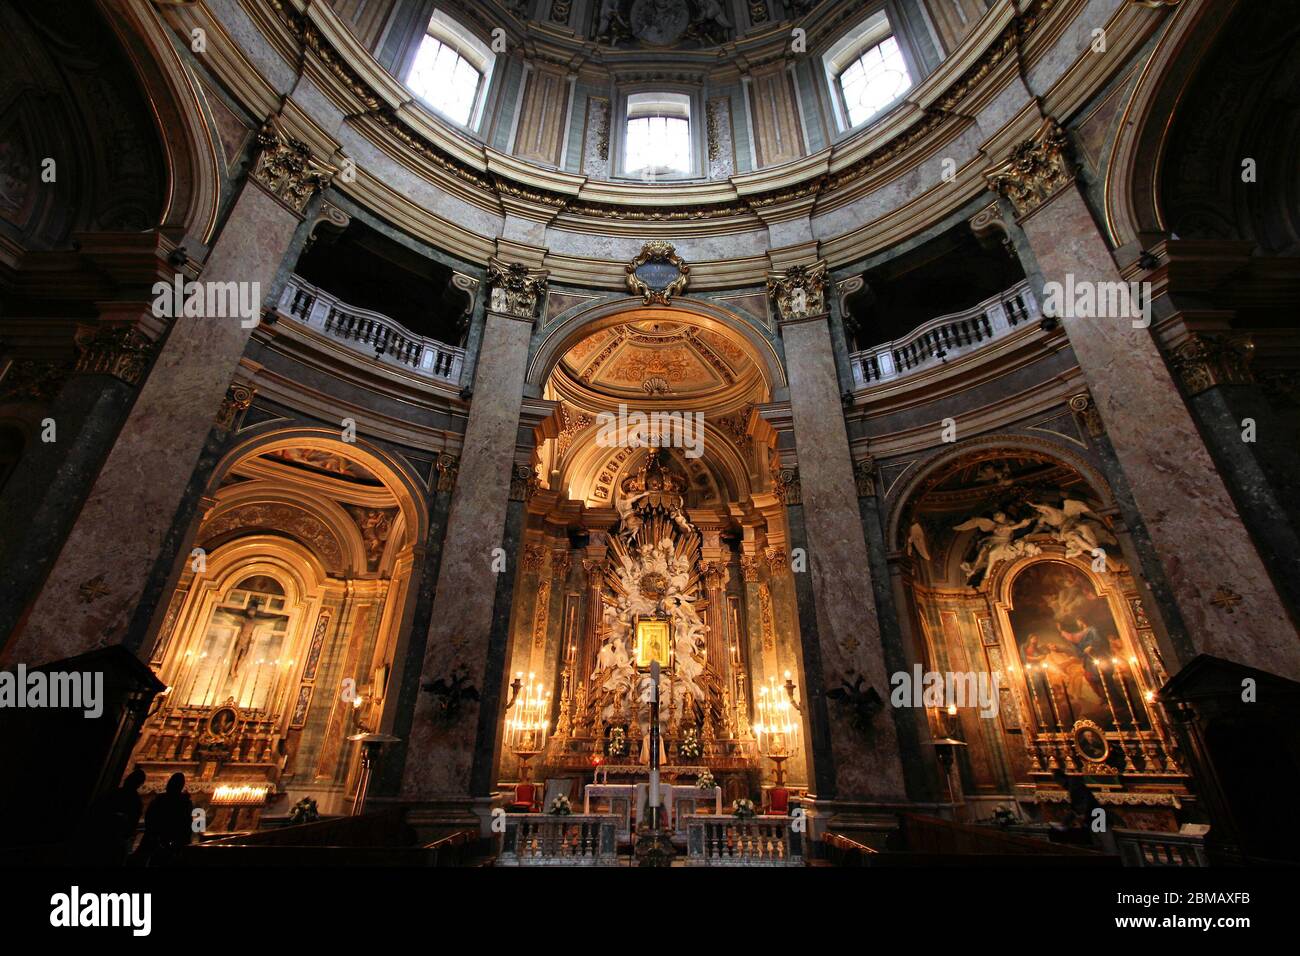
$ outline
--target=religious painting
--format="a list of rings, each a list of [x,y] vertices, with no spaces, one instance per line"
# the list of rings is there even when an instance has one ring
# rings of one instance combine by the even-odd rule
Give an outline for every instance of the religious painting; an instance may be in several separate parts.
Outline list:
[[[1086,574],[1074,565],[1049,560],[1031,564],[1017,576],[1012,586],[1011,627],[1029,685],[1030,701],[1040,726],[1069,728],[1079,721],[1089,721],[1103,730],[1116,730],[1116,701],[1131,689],[1116,682],[1113,660],[1127,661],[1129,656],[1107,599],[1098,594]],[[1117,715],[1126,724],[1130,715],[1121,701]]]
[[[653,661],[658,661],[662,669],[668,668],[672,662],[672,646],[670,628],[670,623],[667,619],[638,617],[636,624],[636,664],[639,669],[649,669]]]
[[[280,584],[268,576],[254,576],[239,583],[212,609],[207,625],[194,650],[194,662],[179,698],[186,705],[209,706],[231,700],[240,708],[256,708],[266,706],[281,671],[281,658],[287,651],[289,617],[285,607],[286,597]]]

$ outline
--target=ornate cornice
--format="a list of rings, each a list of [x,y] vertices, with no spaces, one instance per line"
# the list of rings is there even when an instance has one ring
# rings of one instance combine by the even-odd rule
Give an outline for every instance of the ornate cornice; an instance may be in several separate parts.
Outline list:
[[[546,271],[532,270],[520,262],[509,263],[493,258],[489,263],[486,278],[486,284],[489,291],[488,307],[490,311],[522,319],[532,320],[536,317],[539,303],[546,291]]]
[[[1250,366],[1255,346],[1248,335],[1225,335],[1217,336],[1204,333],[1193,333],[1172,351],[1171,364],[1187,393],[1193,396],[1219,385],[1251,384],[1255,381]]]
[[[1070,144],[1065,131],[1054,118],[1047,117],[1031,137],[1014,147],[1008,160],[986,171],[985,176],[991,188],[1009,199],[1020,217],[1027,216],[1075,180],[1075,168],[1070,155]]]
[[[327,188],[336,170],[334,167],[316,160],[307,144],[288,135],[276,117],[269,117],[256,135],[260,151],[251,174],[252,179],[300,216],[316,192]]]
[[[306,14],[299,13],[286,0],[266,0],[284,28],[320,59],[327,72],[359,101],[364,115],[426,160],[465,183],[499,197],[504,183],[511,192],[573,215],[629,221],[676,222],[732,218],[808,196],[819,197],[852,185],[874,170],[888,164],[922,140],[955,113],[955,107],[1008,57],[1013,56],[1061,0],[1034,0],[1010,22],[963,74],[927,109],[925,117],[908,130],[829,175],[820,175],[808,181],[757,192],[741,199],[678,207],[644,206],[582,201],[564,193],[517,181],[498,174],[490,175],[423,135],[400,117],[395,106],[385,104],[369,81],[361,76]],[[762,64],[762,57],[748,59],[750,68]],[[570,59],[557,59],[556,63],[572,66]],[[661,71],[651,74],[657,79],[664,79]]]
[[[780,321],[795,321],[821,315],[827,312],[828,305],[827,296],[832,284],[827,265],[824,260],[810,266],[796,265],[782,272],[770,274],[767,280],[767,290],[775,305]]]
[[[75,337],[78,354],[75,366],[75,374],[109,375],[133,386],[138,385],[143,377],[153,350],[153,342],[133,325],[84,328]]]

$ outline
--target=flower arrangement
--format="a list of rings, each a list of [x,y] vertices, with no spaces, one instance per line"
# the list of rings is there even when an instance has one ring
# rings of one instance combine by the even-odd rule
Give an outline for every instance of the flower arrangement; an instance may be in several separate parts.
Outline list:
[[[702,750],[696,728],[692,727],[685,729],[678,747],[679,756],[686,759],[696,759],[701,756]]]
[[[711,789],[716,787],[716,781],[710,770],[705,770],[697,776],[696,786],[702,789]]]
[[[288,820],[289,824],[294,825],[315,822],[319,819],[319,814],[317,802],[314,798],[307,796],[299,800],[290,811]]]
[[[756,814],[755,805],[751,799],[742,798],[734,801],[732,811],[734,816],[738,819],[743,820],[753,818]]]
[[[612,757],[616,757],[625,756],[628,751],[628,743],[625,729],[619,725],[611,728],[607,743],[607,754]]]
[[[561,794],[556,796],[552,801],[549,808],[549,813],[553,815],[570,815],[572,812],[571,802],[567,796]]]

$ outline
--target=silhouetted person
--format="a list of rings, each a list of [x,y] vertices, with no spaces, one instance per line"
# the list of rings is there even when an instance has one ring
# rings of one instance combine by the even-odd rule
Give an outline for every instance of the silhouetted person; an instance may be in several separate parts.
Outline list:
[[[192,802],[189,794],[185,792],[185,775],[177,771],[170,777],[166,785],[165,792],[154,799],[145,813],[145,829],[138,853],[143,865],[166,865],[176,860],[182,848],[190,843],[192,835]]]
[[[103,796],[91,807],[80,842],[79,857],[93,866],[123,866],[131,848],[142,812],[142,799],[138,792],[146,778],[144,771],[137,767],[124,780],[121,786]]]
[[[1106,853],[1118,854],[1117,844],[1112,828],[1118,822],[1111,813],[1103,808],[1092,791],[1080,776],[1071,777],[1060,767],[1053,770],[1053,778],[1067,793],[1070,807],[1079,824],[1089,836],[1091,841]],[[1101,830],[1095,829],[1094,824],[1100,826]]]

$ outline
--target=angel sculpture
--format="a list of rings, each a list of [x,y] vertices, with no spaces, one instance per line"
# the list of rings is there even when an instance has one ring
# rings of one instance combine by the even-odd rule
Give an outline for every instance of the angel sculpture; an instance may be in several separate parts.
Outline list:
[[[642,524],[642,520],[635,512],[635,504],[646,495],[643,493],[621,496],[616,504],[616,509],[619,515],[620,535],[630,541],[634,540]]]
[[[905,552],[909,555],[915,553],[928,562],[932,560],[929,552],[924,529],[920,522],[914,521],[909,528],[907,540],[905,546]]]
[[[961,569],[967,576],[967,584],[974,587],[974,580],[981,575],[986,576],[1000,560],[1040,554],[1038,546],[1026,541],[1013,541],[1015,533],[1033,523],[1035,519],[1027,518],[1017,522],[1011,520],[1003,511],[997,511],[989,517],[976,517],[953,527],[954,531],[978,530],[985,535],[979,543],[975,561],[961,563]]]
[[[1117,541],[1101,523],[1099,518],[1084,501],[1065,497],[1060,508],[1044,504],[1029,503],[1040,515],[1034,529],[1048,533],[1065,546],[1067,558],[1081,554],[1090,554],[1104,544],[1118,545]]]

